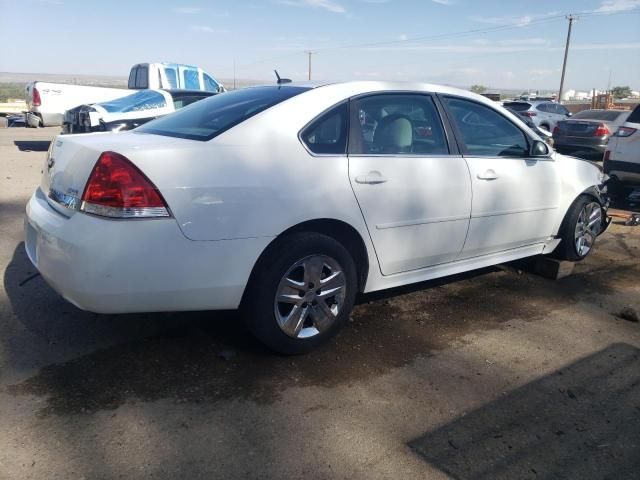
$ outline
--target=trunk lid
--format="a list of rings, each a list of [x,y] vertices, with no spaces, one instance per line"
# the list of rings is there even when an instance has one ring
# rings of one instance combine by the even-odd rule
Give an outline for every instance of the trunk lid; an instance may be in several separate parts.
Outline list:
[[[170,144],[174,144],[181,141],[181,139],[151,135],[132,134],[131,132],[113,133],[106,132],[89,134],[71,135],[60,135],[53,140],[43,166],[43,171],[40,187],[48,199],[49,204],[55,209],[66,216],[71,216],[79,209],[82,195],[89,177],[101,153],[105,151],[112,151],[120,153],[130,159],[139,151],[150,148],[161,149]]]
[[[558,129],[558,133],[561,135],[575,137],[593,137],[599,126],[605,122],[600,121],[578,120],[565,120],[557,123]],[[611,131],[611,129],[608,125],[609,130]]]

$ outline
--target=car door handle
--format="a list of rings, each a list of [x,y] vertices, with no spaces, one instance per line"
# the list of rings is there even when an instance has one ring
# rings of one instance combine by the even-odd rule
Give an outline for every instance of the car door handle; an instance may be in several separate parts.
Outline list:
[[[362,184],[379,184],[384,183],[389,180],[380,173],[381,172],[376,171],[372,171],[367,174],[355,177],[355,182]]]
[[[494,180],[499,178],[495,171],[493,169],[489,169],[484,172],[485,173],[479,174],[478,173],[477,178],[483,180]]]

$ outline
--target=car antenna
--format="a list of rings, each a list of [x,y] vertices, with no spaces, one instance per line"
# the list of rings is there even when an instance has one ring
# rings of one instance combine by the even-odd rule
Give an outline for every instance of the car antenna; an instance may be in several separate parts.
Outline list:
[[[277,70],[274,70],[274,72],[277,78],[277,84],[279,85],[288,83],[292,83],[292,80],[287,78],[281,78]]]

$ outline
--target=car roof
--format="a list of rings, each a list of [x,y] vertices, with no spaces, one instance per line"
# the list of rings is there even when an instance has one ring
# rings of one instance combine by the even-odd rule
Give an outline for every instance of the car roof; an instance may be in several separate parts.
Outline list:
[[[482,99],[488,103],[496,103],[484,97],[467,90],[446,85],[434,84],[425,82],[370,80],[326,81],[315,80],[317,81],[297,81],[278,85],[277,83],[258,85],[261,86],[278,86],[284,88],[291,87],[306,88],[311,90],[325,87],[340,88],[357,92],[359,89],[362,93],[382,91],[422,91],[432,93],[439,93],[457,95]]]

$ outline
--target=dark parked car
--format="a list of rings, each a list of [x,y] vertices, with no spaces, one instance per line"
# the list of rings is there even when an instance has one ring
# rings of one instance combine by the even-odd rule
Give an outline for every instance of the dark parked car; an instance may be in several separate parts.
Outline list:
[[[114,100],[92,104],[81,105],[65,112],[64,116],[62,134],[72,134],[105,131],[121,131],[133,129],[151,120],[168,114],[197,101],[217,94],[217,92],[193,90],[146,89]]]
[[[530,117],[533,122],[539,127],[548,131],[552,132],[557,122],[571,116],[571,113],[563,105],[547,100],[530,100],[526,101],[518,100],[519,101],[506,102],[503,104],[505,108],[516,110],[521,114]]]
[[[598,110],[594,109],[582,111],[574,115],[571,119],[560,121],[554,129],[553,136],[556,149],[561,152],[578,154],[584,156],[602,158],[610,138],[626,120],[631,112],[622,110]]]

